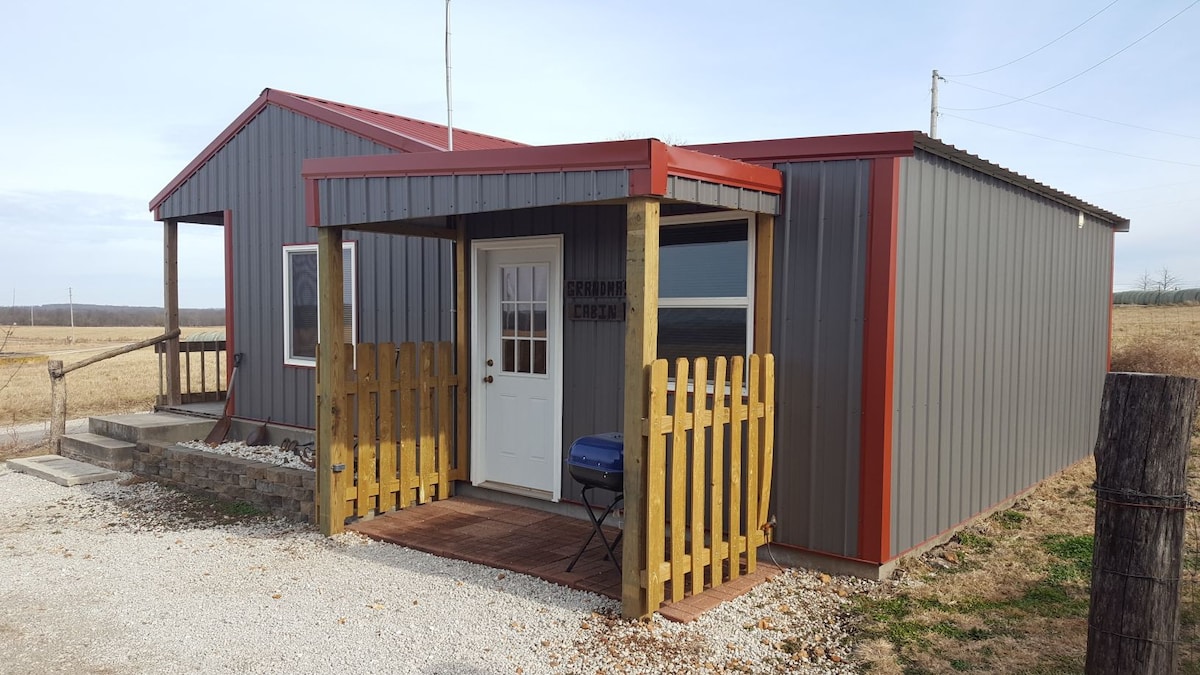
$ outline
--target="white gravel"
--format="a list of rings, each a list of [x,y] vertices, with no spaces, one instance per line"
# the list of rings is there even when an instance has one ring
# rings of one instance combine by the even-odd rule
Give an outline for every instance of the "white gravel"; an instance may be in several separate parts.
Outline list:
[[[267,463],[272,465],[309,471],[314,471],[314,468],[303,463],[298,456],[290,452],[284,452],[280,446],[267,445],[263,446],[248,446],[242,441],[235,441],[225,442],[213,447],[209,446],[201,440],[178,442],[179,446],[211,453],[237,457],[249,460]],[[311,454],[311,445],[307,448]]]
[[[647,625],[615,619],[616,602],[530,577],[434,556],[352,535],[326,538],[308,528],[274,520],[234,521],[173,490],[130,479],[66,488],[0,467],[0,672],[217,673],[385,672],[390,673],[547,673],[740,671],[745,672],[851,672],[845,619],[850,595],[867,589],[867,583],[793,570],[684,626],[657,618]]]

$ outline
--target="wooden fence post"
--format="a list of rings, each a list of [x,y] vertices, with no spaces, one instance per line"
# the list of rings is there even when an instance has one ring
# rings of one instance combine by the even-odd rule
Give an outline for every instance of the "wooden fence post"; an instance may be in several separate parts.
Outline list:
[[[66,382],[63,370],[63,362],[59,360],[49,360],[48,366],[51,388],[51,412],[50,435],[50,448],[54,454],[60,454],[61,437],[66,434]]]
[[[1127,373],[1108,373],[1105,385],[1095,457],[1097,467],[1095,535],[1086,673],[1170,673],[1176,670],[1185,510],[1188,504],[1186,470],[1192,422],[1200,397],[1200,381],[1183,377]]]

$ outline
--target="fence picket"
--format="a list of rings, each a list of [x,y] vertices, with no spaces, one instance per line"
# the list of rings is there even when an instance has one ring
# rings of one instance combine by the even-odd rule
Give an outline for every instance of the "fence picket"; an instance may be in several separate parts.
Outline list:
[[[715,588],[721,585],[724,577],[724,569],[723,562],[728,554],[728,549],[724,541],[724,478],[725,458],[724,454],[725,426],[729,419],[726,398],[727,360],[723,357],[718,357],[715,362],[711,453],[712,457],[711,482],[710,528],[711,552],[711,586]]]
[[[652,608],[657,608],[664,599],[664,577],[662,569],[664,560],[666,535],[665,528],[666,519],[665,508],[666,478],[666,437],[657,424],[667,415],[668,369],[666,360],[656,360],[651,366],[649,409],[651,421],[647,446],[646,471],[647,480],[646,491],[646,525],[647,597]],[[637,545],[634,541],[625,545]]]
[[[705,479],[705,471],[707,438],[706,431],[711,424],[711,413],[707,407],[707,358],[700,357],[695,360],[692,415],[691,471],[689,495],[691,502],[691,531],[689,551],[691,558],[691,591],[694,596],[703,591],[705,584],[705,569],[708,564],[708,551],[705,547],[705,514],[707,481]]]
[[[437,344],[437,406],[436,413],[438,429],[437,447],[438,457],[438,474],[437,499],[445,499],[451,497],[451,483],[450,476],[451,462],[450,441],[453,412],[453,400],[451,388],[452,378],[452,343],[442,342]]]
[[[400,492],[398,502],[401,508],[406,508],[414,502],[414,491],[418,482],[416,470],[416,430],[414,404],[419,399],[415,377],[417,368],[415,343],[402,343],[399,350],[400,374],[399,403],[400,407],[400,471],[399,476]]]
[[[689,364],[687,359],[681,358],[676,360],[676,391],[674,403],[671,462],[670,528],[671,574],[672,600],[677,602],[685,596],[685,576],[687,569],[685,558],[686,532],[687,462],[687,395],[686,384],[688,380]]]
[[[390,511],[398,508],[399,492],[397,469],[398,448],[395,435],[395,403],[397,386],[395,365],[397,358],[397,352],[394,343],[388,342],[378,345],[378,363],[377,372],[378,392],[377,396],[379,420],[379,492],[378,503],[380,512]]]
[[[731,362],[730,433],[729,482],[729,515],[728,528],[729,560],[728,579],[736,579],[741,575],[740,562],[744,540],[743,535],[741,506],[742,500],[741,471],[742,425],[745,409],[741,393],[743,384],[744,360],[742,356],[734,356]]]
[[[420,348],[420,366],[418,387],[419,405],[419,430],[420,440],[417,447],[418,499],[420,504],[429,503],[431,488],[430,480],[431,475],[436,469],[434,461],[435,455],[434,426],[432,406],[434,395],[433,387],[436,383],[433,374],[434,349],[432,343],[421,343]]]
[[[760,357],[756,353],[749,356],[749,375],[747,421],[747,444],[745,498],[746,540],[746,572],[751,573],[756,571],[756,543],[754,535],[758,530],[758,502],[759,440],[760,376]]]
[[[358,450],[356,470],[357,496],[354,514],[360,518],[366,516],[373,510],[372,487],[376,487],[377,474],[376,457],[377,422],[372,389],[377,391],[375,361],[376,355],[375,344],[361,343],[356,346],[356,391],[357,401]]]

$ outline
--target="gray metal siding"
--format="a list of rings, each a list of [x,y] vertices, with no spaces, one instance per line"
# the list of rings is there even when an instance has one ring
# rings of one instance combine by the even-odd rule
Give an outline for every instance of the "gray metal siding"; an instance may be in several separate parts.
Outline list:
[[[665,197],[691,203],[722,207],[728,209],[774,214],[778,212],[780,198],[776,195],[703,181],[669,175]]]
[[[563,234],[563,271],[565,279],[591,279],[612,280],[625,279],[625,206],[562,207],[509,211],[468,216],[468,233],[471,239]],[[623,423],[623,371],[625,322],[583,321],[564,320],[563,441],[564,452],[571,441],[584,435],[621,430]],[[580,501],[580,488],[563,469],[562,498]]]
[[[314,426],[314,368],[283,366],[282,301],[283,288],[282,245],[315,242],[315,232],[305,226],[304,190],[300,172],[303,158],[384,154],[392,151],[366,139],[275,106],[268,106],[162,205],[160,212],[162,218],[179,218],[232,208],[234,237],[233,266],[235,350],[245,354],[235,387],[237,415],[306,427]],[[359,335],[361,341],[453,340],[453,256],[450,242],[348,231],[347,238],[357,240],[358,269]]]
[[[918,149],[914,157],[902,159],[897,257],[891,553],[896,556],[1089,455],[1095,441],[1097,412],[1106,368],[1112,229],[1090,217],[1080,229],[1078,211]]]
[[[777,420],[775,481],[773,513],[777,516],[777,541],[845,556],[857,555],[864,293],[866,266],[870,161],[848,160],[775,165],[784,175],[784,215],[777,221],[775,238],[773,350],[777,360]]]
[[[613,170],[481,175],[356,178],[337,178],[321,180],[319,184],[321,224],[338,225],[427,217],[433,217],[558,205],[626,198],[629,194],[628,170]]]

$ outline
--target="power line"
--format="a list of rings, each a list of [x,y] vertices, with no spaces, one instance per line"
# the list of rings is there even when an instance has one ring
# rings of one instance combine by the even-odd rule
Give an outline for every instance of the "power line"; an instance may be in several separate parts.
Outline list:
[[[1016,63],[1025,59],[1041,51],[1063,39],[1088,23],[1097,17],[1119,1],[1120,0],[1114,0],[1089,17],[1084,21],[1059,36],[1053,40],[1030,52],[1016,59],[989,69],[967,74],[959,75],[952,75],[948,77],[970,77],[992,72]]]
[[[1051,86],[1023,97],[1017,98],[1011,101],[983,107],[957,109],[961,111],[976,111],[987,110],[1006,106],[1019,101],[1024,101],[1055,89],[1076,79],[1100,66],[1136,45],[1162,28],[1197,4],[1200,4],[1200,0],[1195,0],[1171,17],[1123,48],[1105,58],[1086,69],[1074,75]]]
[[[1175,132],[1162,130],[1114,120],[1076,111],[1069,110],[1035,101],[1022,99],[1016,96],[953,80],[947,80],[947,82],[1012,99],[1012,102],[1021,102],[1056,111],[1117,125],[1167,135],[1195,140],[1200,140],[1200,136],[1196,136]],[[978,109],[968,109],[948,107],[941,107],[940,110],[965,111]]]
[[[1139,155],[1077,143],[992,124],[948,113],[941,113],[942,115],[976,124],[1058,143],[1132,158],[1184,166],[1200,168],[1200,164]]]

